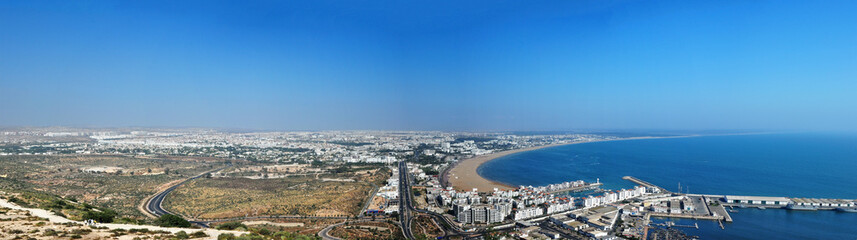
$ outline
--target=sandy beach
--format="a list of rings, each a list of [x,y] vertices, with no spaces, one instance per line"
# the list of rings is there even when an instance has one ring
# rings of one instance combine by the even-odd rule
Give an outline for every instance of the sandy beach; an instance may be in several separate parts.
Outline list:
[[[458,191],[469,191],[475,188],[480,192],[493,192],[495,188],[502,190],[508,190],[517,188],[517,186],[512,186],[483,178],[477,172],[478,167],[487,162],[497,158],[516,153],[566,145],[585,143],[608,141],[619,141],[628,140],[651,139],[686,137],[693,137],[694,135],[689,136],[650,137],[638,137],[615,139],[555,144],[526,148],[505,151],[484,155],[478,156],[460,161],[443,175],[449,185]]]

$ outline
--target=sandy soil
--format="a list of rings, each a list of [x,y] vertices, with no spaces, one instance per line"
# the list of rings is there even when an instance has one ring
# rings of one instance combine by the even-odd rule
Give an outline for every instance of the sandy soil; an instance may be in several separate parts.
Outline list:
[[[285,223],[266,221],[246,221],[241,223],[248,225],[269,225],[285,227],[303,227],[305,223],[299,222],[293,222]]]
[[[248,232],[209,229],[180,228],[166,227],[162,227],[146,225],[121,224],[107,223],[98,223],[96,227],[105,227],[108,229],[147,229],[151,231],[166,231],[172,233],[183,231],[190,233],[202,230],[213,239],[222,233],[231,233],[237,236]],[[72,223],[83,224],[83,222],[71,220],[64,217],[58,216],[53,213],[43,209],[25,208],[9,202],[5,199],[0,199],[0,207],[4,207],[10,209],[28,211],[33,216],[47,219],[53,223]]]
[[[636,137],[611,140],[602,140],[556,144],[511,150],[484,155],[478,156],[460,161],[448,171],[444,177],[452,187],[458,191],[470,191],[475,188],[480,192],[493,192],[495,188],[502,190],[508,190],[517,188],[516,186],[512,186],[483,178],[477,172],[478,167],[483,164],[494,159],[502,157],[511,154],[528,151],[552,147],[574,144],[605,141],[617,141],[626,140],[649,139],[665,138],[688,137],[691,136],[672,136],[668,137]]]

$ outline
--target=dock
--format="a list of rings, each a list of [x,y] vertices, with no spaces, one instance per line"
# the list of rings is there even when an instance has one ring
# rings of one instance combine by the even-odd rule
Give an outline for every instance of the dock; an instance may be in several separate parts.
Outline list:
[[[717,203],[716,205],[706,204],[712,216],[722,216],[723,218],[722,220],[726,222],[731,222],[733,221],[729,213],[725,208],[725,205],[721,204],[719,199],[715,199],[711,200],[710,197],[706,196],[702,196],[705,202],[708,203]],[[722,221],[721,223],[721,228],[722,226]]]
[[[701,215],[681,214],[659,213],[650,213],[651,218],[652,217],[656,217],[675,218],[684,218],[688,219],[707,220],[723,220],[723,216],[709,216]]]
[[[548,193],[552,193],[573,192],[577,192],[590,190],[597,189],[603,184],[599,182],[595,182],[597,183],[588,183],[582,186],[572,187],[561,189],[551,191],[547,191]]]
[[[669,228],[675,227],[694,228],[699,229],[698,223],[694,223],[694,225],[683,225],[677,224],[671,221],[669,221],[665,223],[655,224],[655,225],[668,227]]]
[[[725,209],[724,205],[720,204],[721,205],[713,206],[709,207],[713,216],[721,216],[723,221],[727,222],[731,222],[733,221],[730,215],[726,209]]]

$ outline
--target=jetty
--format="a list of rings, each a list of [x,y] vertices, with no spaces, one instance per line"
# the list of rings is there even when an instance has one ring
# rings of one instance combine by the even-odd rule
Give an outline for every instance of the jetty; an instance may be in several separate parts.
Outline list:
[[[659,189],[661,193],[671,193],[671,192],[665,189],[650,183],[637,178],[632,176],[623,176],[622,179],[630,181],[643,186],[649,188]]]

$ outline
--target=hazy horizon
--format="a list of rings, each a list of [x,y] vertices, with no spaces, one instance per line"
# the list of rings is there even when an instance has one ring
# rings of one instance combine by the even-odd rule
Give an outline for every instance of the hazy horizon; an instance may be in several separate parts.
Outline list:
[[[666,1],[548,1],[544,2],[444,1],[430,4],[389,1],[235,2],[186,1],[115,2],[111,1],[8,1],[0,3],[0,126],[141,127],[282,130],[576,131],[633,130],[683,131],[753,130],[758,131],[857,131],[857,16],[857,1],[734,1],[712,2]]]

